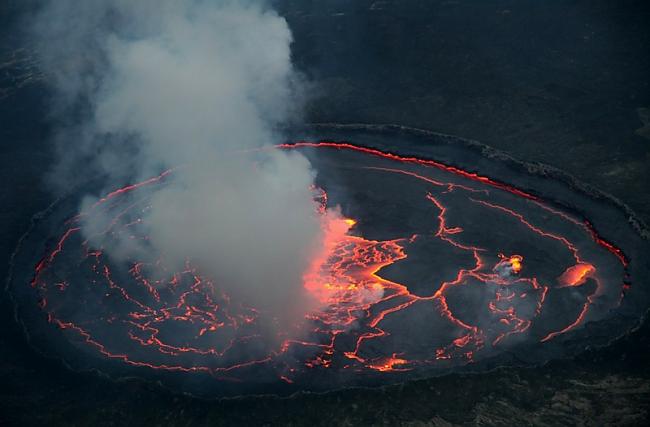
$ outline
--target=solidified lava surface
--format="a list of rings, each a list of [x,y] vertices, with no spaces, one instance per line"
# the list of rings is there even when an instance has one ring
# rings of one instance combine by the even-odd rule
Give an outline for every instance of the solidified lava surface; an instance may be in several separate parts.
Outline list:
[[[35,224],[18,249],[9,286],[17,306],[17,314],[33,344],[46,353],[63,359],[74,369],[95,369],[117,376],[139,376],[158,379],[189,392],[212,395],[328,389],[353,385],[372,385],[463,369],[478,370],[501,365],[532,364],[570,355],[588,345],[603,344],[628,330],[647,306],[647,262],[642,255],[648,246],[618,207],[573,188],[566,183],[484,155],[475,148],[432,137],[334,130],[328,142],[309,134],[274,149],[300,151],[308,157],[318,172],[315,194],[324,213],[327,207],[340,206],[342,214],[326,223],[326,252],[314,260],[304,279],[304,286],[321,304],[305,318],[306,332],[265,339],[258,309],[233,299],[188,261],[183,269],[171,270],[162,258],[115,260],[105,254],[102,245],[91,245],[80,230],[84,216],[102,217],[105,225],[98,238],[104,242],[126,237],[146,242],[148,199],[156,190],[175,178],[172,170],[144,181],[116,188],[81,213],[77,198],[62,201]]]

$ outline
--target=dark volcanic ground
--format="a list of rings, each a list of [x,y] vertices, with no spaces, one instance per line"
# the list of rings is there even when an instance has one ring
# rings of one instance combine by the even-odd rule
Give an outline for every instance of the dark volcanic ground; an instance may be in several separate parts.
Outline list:
[[[278,2],[294,33],[295,62],[317,83],[318,96],[311,100],[306,120],[316,122],[390,122],[421,127],[479,140],[529,161],[541,161],[563,169],[628,203],[646,222],[650,222],[650,145],[648,125],[650,102],[650,8],[645,1],[575,1],[571,2],[505,1],[293,1]],[[321,395],[299,395],[289,399],[250,398],[217,402],[198,400],[164,391],[156,385],[132,381],[113,382],[92,374],[73,374],[58,362],[44,359],[26,346],[22,333],[13,321],[10,305],[3,295],[0,304],[3,326],[0,338],[0,425],[61,424],[67,425],[134,424],[189,425],[207,423],[216,425],[251,424],[334,425],[358,424],[447,425],[540,424],[645,425],[650,409],[650,370],[647,363],[650,332],[648,323],[604,349],[586,349],[573,360],[557,361],[535,369],[501,369],[481,375],[452,375],[373,390],[352,390]],[[41,185],[41,174],[50,162],[44,93],[28,47],[24,46],[11,22],[19,3],[4,2],[0,8],[0,119],[2,194],[0,251],[3,257],[0,272],[5,277],[8,258],[33,213],[49,205],[50,197]]]

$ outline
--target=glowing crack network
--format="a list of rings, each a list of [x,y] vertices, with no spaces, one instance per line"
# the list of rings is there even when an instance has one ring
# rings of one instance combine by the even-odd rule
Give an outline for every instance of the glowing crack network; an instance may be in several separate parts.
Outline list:
[[[587,220],[552,205],[532,194],[490,178],[429,160],[401,156],[344,142],[302,142],[275,147],[323,156],[318,175],[349,175],[345,189],[358,209],[346,210],[345,197],[339,196],[344,215],[328,217],[325,213],[338,189],[330,182],[315,189],[326,231],[325,252],[314,259],[304,277],[304,288],[321,304],[304,319],[308,331],[298,334],[288,331],[271,342],[262,336],[259,310],[233,299],[188,261],[181,271],[170,270],[162,256],[154,259],[115,261],[84,239],[81,229],[85,215],[108,218],[99,237],[107,242],[118,237],[146,241],[148,200],[153,191],[174,177],[173,171],[110,192],[85,211],[67,221],[34,270],[30,285],[48,322],[81,351],[138,369],[186,373],[203,373],[213,380],[299,383],[314,375],[378,376],[470,364],[527,342],[542,347],[617,308],[626,294],[628,260],[619,248],[602,238]]]

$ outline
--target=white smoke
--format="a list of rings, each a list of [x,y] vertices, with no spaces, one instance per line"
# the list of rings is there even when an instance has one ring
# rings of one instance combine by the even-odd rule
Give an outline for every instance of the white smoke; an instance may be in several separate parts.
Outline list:
[[[273,128],[292,119],[299,108],[300,78],[291,65],[291,34],[285,20],[257,1],[94,0],[90,1],[52,0],[43,4],[33,26],[40,48],[42,63],[53,84],[55,117],[64,123],[59,133],[57,147],[60,160],[51,175],[57,185],[67,187],[93,175],[107,175],[110,183],[152,177],[164,169],[181,165],[170,184],[154,194],[148,222],[151,226],[150,244],[171,262],[181,264],[188,257],[214,278],[218,285],[286,322],[299,318],[309,306],[302,285],[302,277],[314,252],[318,250],[323,236],[310,189],[314,175],[307,160],[300,155],[268,150],[246,153],[280,141]],[[135,248],[126,243],[113,248],[115,257],[128,256]],[[86,224],[87,230],[96,230],[92,223]]]

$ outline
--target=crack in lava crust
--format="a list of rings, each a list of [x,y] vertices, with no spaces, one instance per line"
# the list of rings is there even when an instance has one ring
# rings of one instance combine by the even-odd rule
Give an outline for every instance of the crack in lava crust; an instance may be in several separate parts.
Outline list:
[[[341,157],[340,163],[350,170],[404,183],[413,194],[414,208],[429,219],[401,236],[383,240],[364,237],[365,219],[326,215],[329,189],[317,189],[325,231],[324,251],[314,259],[304,278],[304,286],[320,303],[320,308],[305,317],[308,332],[283,331],[274,345],[263,337],[260,312],[241,301],[233,301],[208,277],[203,276],[188,260],[182,271],[170,271],[163,257],[117,262],[82,238],[81,225],[85,216],[102,214],[109,218],[99,236],[107,242],[120,237],[146,242],[146,216],[149,194],[174,176],[172,172],[115,190],[67,222],[49,253],[36,265],[31,284],[50,323],[65,331],[65,336],[85,350],[128,365],[166,371],[203,372],[224,380],[298,383],[315,372],[338,371],[360,376],[466,364],[526,342],[544,345],[617,307],[625,295],[628,260],[621,250],[601,237],[589,222],[554,207],[537,196],[490,178],[430,160],[398,155],[347,143],[325,142],[302,142],[277,146],[285,150],[315,150],[326,157]],[[415,262],[426,279],[413,279],[408,262]],[[433,261],[450,257],[443,267]],[[394,194],[382,194],[388,204]]]

